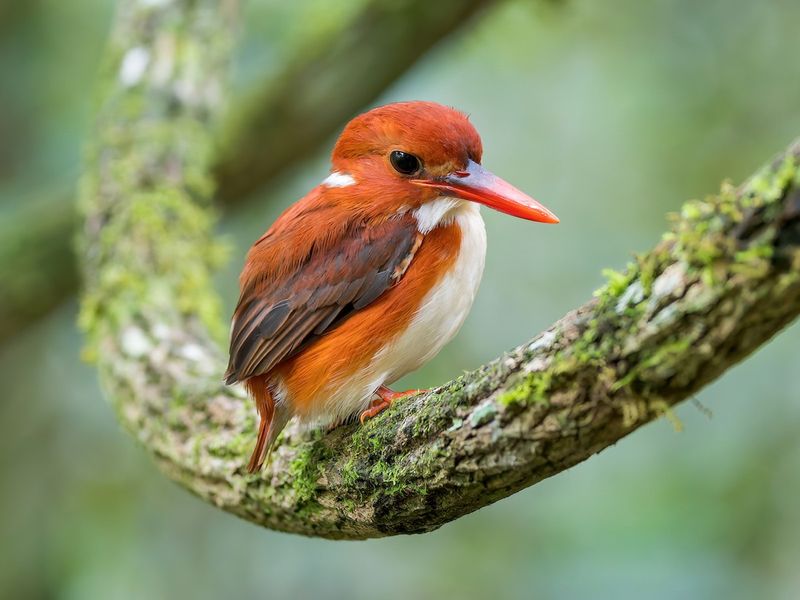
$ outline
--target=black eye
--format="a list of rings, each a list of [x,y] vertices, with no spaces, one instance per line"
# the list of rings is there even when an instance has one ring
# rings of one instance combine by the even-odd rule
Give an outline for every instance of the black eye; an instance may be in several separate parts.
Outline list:
[[[414,155],[397,150],[391,152],[390,157],[390,162],[395,170],[404,175],[411,175],[418,172],[421,168],[421,161]]]

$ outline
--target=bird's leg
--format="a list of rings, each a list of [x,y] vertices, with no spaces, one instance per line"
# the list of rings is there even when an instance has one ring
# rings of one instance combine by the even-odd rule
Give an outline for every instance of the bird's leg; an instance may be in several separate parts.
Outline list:
[[[382,384],[375,393],[379,397],[370,403],[369,407],[361,413],[359,419],[362,426],[365,421],[375,416],[390,406],[397,399],[430,391],[426,389],[414,389],[401,392],[395,392]]]

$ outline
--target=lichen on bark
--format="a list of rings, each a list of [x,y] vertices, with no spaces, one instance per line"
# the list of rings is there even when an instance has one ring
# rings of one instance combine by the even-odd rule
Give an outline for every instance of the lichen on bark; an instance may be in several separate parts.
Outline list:
[[[316,536],[353,539],[428,531],[566,469],[605,448],[688,397],[766,341],[800,313],[800,144],[796,143],[739,189],[726,184],[717,195],[685,205],[659,244],[610,279],[594,298],[536,337],[486,365],[425,394],[400,401],[364,426],[348,425],[327,433],[286,428],[264,472],[250,476],[244,469],[255,434],[256,414],[240,389],[221,385],[224,362],[218,339],[223,329],[209,275],[221,256],[212,232],[209,123],[220,112],[234,4],[208,0],[154,2],[128,0],[119,14],[92,144],[87,154],[81,207],[86,222],[82,254],[86,285],[81,321],[88,334],[88,347],[122,423],[142,442],[169,476],[212,504],[268,528]]]

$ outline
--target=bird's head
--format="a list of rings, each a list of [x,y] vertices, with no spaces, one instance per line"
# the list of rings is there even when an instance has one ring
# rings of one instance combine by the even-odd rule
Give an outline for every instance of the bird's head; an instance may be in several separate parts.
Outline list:
[[[443,197],[476,202],[520,218],[546,223],[558,223],[558,218],[541,204],[481,166],[482,148],[480,137],[466,115],[454,109],[431,102],[401,102],[378,107],[351,120],[338,139],[332,155],[332,173],[322,184],[331,190],[342,189],[342,194],[335,194],[344,201],[358,203],[363,207],[366,203],[386,213],[415,209]]]

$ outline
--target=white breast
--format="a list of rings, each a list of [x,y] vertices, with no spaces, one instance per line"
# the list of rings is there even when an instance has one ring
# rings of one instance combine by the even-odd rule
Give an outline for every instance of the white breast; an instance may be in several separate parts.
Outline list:
[[[461,247],[453,266],[431,290],[422,302],[413,320],[397,341],[383,350],[376,360],[386,364],[386,384],[390,383],[420,367],[434,357],[458,332],[467,317],[481,281],[486,254],[486,233],[478,204],[444,198],[430,204],[450,202],[452,207],[441,218],[442,223],[452,220],[461,228]]]
[[[426,233],[438,225],[456,222],[461,229],[461,245],[455,263],[424,299],[411,322],[401,335],[379,351],[362,371],[348,375],[348,379],[332,382],[324,401],[318,404],[322,410],[314,416],[317,422],[339,421],[365,410],[379,385],[388,385],[430,360],[455,336],[466,318],[478,290],[484,267],[486,247],[485,227],[477,204],[450,198],[442,198],[424,206],[415,213],[421,232]]]
[[[483,273],[486,249],[486,236],[484,223],[476,203],[444,198],[425,205],[429,208],[426,216],[437,213],[439,202],[450,208],[440,214],[439,223],[454,221],[461,228],[461,246],[454,265],[430,291],[424,299],[409,326],[395,342],[385,348],[376,356],[375,361],[385,365],[385,383],[390,383],[419,367],[431,359],[457,334],[472,306]],[[421,221],[419,226],[433,228]]]

